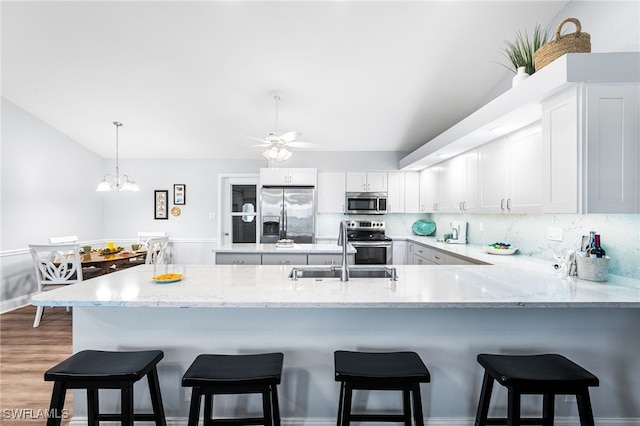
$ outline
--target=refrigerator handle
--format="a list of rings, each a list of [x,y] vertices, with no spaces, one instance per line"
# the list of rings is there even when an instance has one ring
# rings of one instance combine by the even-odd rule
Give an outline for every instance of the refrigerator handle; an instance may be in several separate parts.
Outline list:
[[[284,230],[284,234],[283,238],[286,239],[287,237],[287,229],[288,225],[287,220],[287,214],[286,205],[283,205],[283,218]]]

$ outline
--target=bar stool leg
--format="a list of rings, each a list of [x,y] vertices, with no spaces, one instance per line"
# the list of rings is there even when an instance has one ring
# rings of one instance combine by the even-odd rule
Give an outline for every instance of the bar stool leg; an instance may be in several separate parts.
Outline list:
[[[188,426],[198,426],[199,415],[200,409],[201,399],[202,395],[199,387],[193,387],[192,392],[189,413]],[[205,418],[205,425],[206,423],[206,416]]]
[[[87,389],[87,403],[88,425],[91,426],[99,426],[98,418],[99,412],[99,400],[98,389]]]
[[[272,405],[272,410],[274,414],[274,426],[281,426],[281,419],[279,409],[279,403],[277,389],[277,385],[271,385]]]
[[[576,394],[576,397],[581,426],[595,426],[590,399],[588,388],[586,388],[581,392]]]
[[[133,383],[127,385],[121,389],[121,415],[122,417],[121,422],[122,426],[134,426],[133,405]]]
[[[478,408],[476,416],[475,426],[486,426],[487,422],[488,413],[494,380],[485,370]]]
[[[203,415],[204,417],[203,421],[203,425],[206,426],[212,425],[213,421],[213,408],[214,394],[209,395],[205,393],[203,397],[205,402]]]
[[[420,384],[416,383],[413,387],[413,404],[415,421],[417,426],[424,426],[424,418],[421,401],[421,397]]]
[[[166,420],[165,416],[160,388],[157,370],[158,369],[154,368],[147,374],[149,388],[154,416],[156,426],[166,426]]]
[[[341,426],[349,426],[351,421],[351,411],[352,399],[353,385],[350,383],[345,383],[345,390],[344,395],[342,415],[342,419]]]
[[[51,400],[50,405],[50,411],[53,415],[47,420],[47,426],[59,426],[61,423],[62,411],[64,406],[64,402],[66,394],[66,384],[63,382],[55,382]]]
[[[263,413],[265,424],[267,426],[273,426],[272,406],[272,402],[270,396],[270,392],[268,389],[262,391]]]
[[[401,392],[403,392],[403,414],[404,418],[405,426],[411,426],[411,396],[410,391],[409,389],[405,389]]]
[[[345,382],[341,382],[340,384],[340,388],[339,403],[337,417],[337,426],[341,426],[342,424],[343,408],[344,400],[344,396]]]
[[[516,391],[509,387],[508,392],[508,401],[507,426],[520,426],[520,419],[521,397],[520,393]]]
[[[543,412],[542,421],[545,426],[554,426],[554,421],[555,399],[555,394],[545,394],[543,397]]]

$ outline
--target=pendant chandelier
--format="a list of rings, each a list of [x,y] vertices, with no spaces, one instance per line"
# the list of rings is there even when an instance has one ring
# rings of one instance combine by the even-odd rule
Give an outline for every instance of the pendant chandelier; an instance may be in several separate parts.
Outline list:
[[[119,148],[118,144],[119,140],[119,128],[124,125],[119,122],[112,122],[116,127],[116,161],[115,174],[107,174],[99,184],[96,189],[96,191],[140,191],[135,181],[131,176],[124,174],[120,175],[119,166]]]

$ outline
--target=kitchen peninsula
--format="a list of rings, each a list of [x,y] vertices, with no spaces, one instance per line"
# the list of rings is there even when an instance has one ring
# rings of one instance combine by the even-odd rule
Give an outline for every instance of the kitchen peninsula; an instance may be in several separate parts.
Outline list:
[[[528,268],[493,265],[471,266],[397,266],[398,282],[385,279],[353,279],[345,283],[337,279],[289,279],[290,266],[186,265],[184,281],[164,285],[152,282],[153,267],[141,266],[34,296],[33,305],[73,307],[73,352],[88,348],[110,350],[163,349],[166,358],[159,364],[160,382],[167,415],[171,424],[185,424],[189,405],[179,380],[190,363],[199,353],[242,353],[280,351],[285,354],[283,381],[279,393],[284,424],[335,424],[339,388],[333,377],[333,351],[338,349],[373,350],[409,349],[418,352],[432,372],[432,382],[422,388],[426,418],[439,425],[472,425],[483,374],[474,357],[481,352],[508,353],[558,352],[568,356],[600,377],[600,387],[591,390],[597,424],[626,425],[640,420],[640,282],[611,275],[609,283],[598,283],[563,277],[551,271],[535,272]],[[383,393],[355,399],[356,406],[397,407],[395,395]],[[575,404],[557,400],[556,415],[572,425],[577,415]],[[83,394],[76,392],[73,424],[79,424],[86,414]],[[523,400],[523,414],[538,413],[537,401]],[[117,395],[105,395],[104,407],[117,407]],[[243,403],[243,410],[252,411],[260,408],[258,400]],[[239,400],[232,399],[220,412],[235,410]],[[136,404],[147,405],[145,392],[136,393]]]

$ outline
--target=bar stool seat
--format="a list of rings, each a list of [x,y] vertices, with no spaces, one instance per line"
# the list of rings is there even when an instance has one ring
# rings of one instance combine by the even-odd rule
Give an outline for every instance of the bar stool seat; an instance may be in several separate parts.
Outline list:
[[[193,387],[192,392],[188,422],[189,426],[198,426],[201,398],[205,396],[204,425],[223,424],[240,424],[251,425],[262,424],[266,426],[279,426],[281,422],[278,399],[277,388],[281,381],[284,354],[280,353],[236,355],[202,354],[196,357],[182,378],[182,387]],[[262,394],[263,410],[263,417],[223,419],[213,419],[212,415],[214,394]]]
[[[413,413],[416,424],[422,426],[424,423],[420,389],[420,383],[430,383],[430,373],[417,353],[408,351],[400,352],[385,352],[334,351],[335,379],[341,383],[337,425],[342,426],[349,425],[351,421],[403,422],[407,425],[411,425],[411,397],[413,397]],[[403,415],[383,414],[352,414],[351,410],[353,390],[395,390],[403,392]]]
[[[554,413],[555,395],[575,395],[577,402],[581,426],[594,426],[594,422],[588,387],[599,386],[599,379],[591,373],[562,355],[554,354],[524,355],[510,355],[478,354],[477,360],[485,370],[475,425],[479,426],[504,424],[509,425],[534,424],[538,425],[553,426],[554,422]],[[494,380],[508,389],[508,412],[506,418],[488,418],[488,412]],[[520,418],[520,397],[525,394],[535,394],[543,396],[543,412],[541,418]]]
[[[154,421],[157,426],[166,426],[166,421],[162,401],[156,365],[165,356],[161,350],[137,351],[107,351],[85,350],[75,354],[48,370],[44,375],[44,381],[53,381],[54,385],[50,408],[53,415],[47,420],[47,426],[56,426],[61,424],[63,406],[67,389],[87,389],[88,425],[98,425],[100,421],[120,421],[122,425],[133,425],[133,421]],[[147,375],[153,410],[153,414],[134,413],[133,400],[133,384]],[[100,414],[99,409],[98,389],[120,389],[121,397],[121,414]]]

